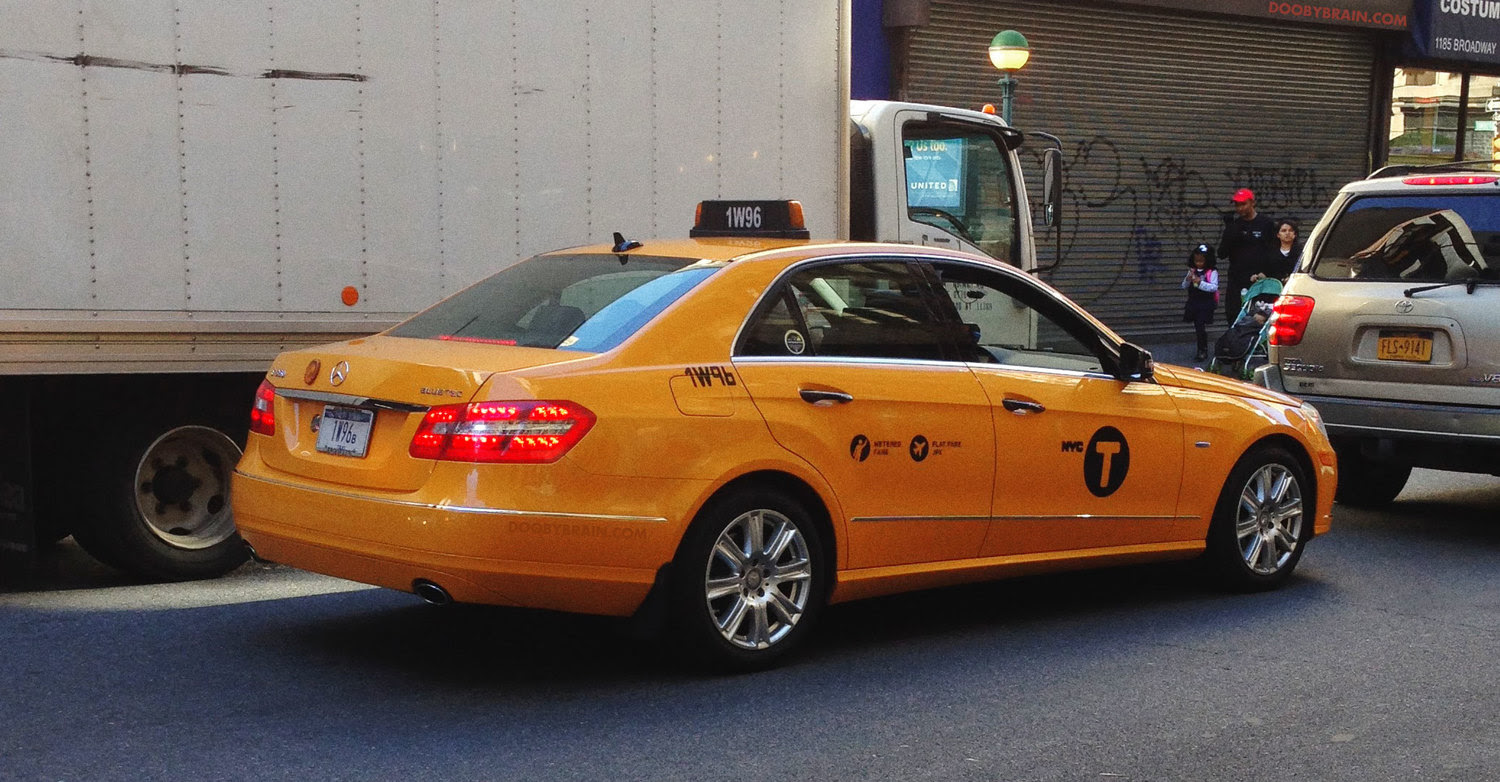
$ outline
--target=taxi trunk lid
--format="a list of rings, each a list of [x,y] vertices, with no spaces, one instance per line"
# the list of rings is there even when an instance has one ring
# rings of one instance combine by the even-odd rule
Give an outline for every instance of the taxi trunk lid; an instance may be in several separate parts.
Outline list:
[[[495,374],[578,360],[586,355],[569,351],[475,343],[378,336],[283,354],[272,367],[272,382],[277,388],[275,434],[260,449],[268,466],[294,475],[330,483],[399,492],[415,491],[428,478],[435,461],[411,456],[412,439],[430,407],[471,401],[484,383]]]

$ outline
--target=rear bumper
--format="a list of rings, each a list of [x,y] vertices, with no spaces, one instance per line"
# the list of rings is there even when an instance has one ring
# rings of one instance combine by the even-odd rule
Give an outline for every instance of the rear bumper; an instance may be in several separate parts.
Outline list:
[[[415,580],[424,579],[442,586],[455,601],[540,608],[581,613],[627,616],[636,610],[647,594],[660,567],[674,555],[681,529],[663,518],[532,512],[490,508],[464,508],[361,495],[329,486],[305,484],[236,472],[232,491],[235,519],[240,533],[261,558],[310,571],[409,592]]]
[[[1298,397],[1315,406],[1322,415],[1330,436],[1435,441],[1500,447],[1500,408],[1491,408],[1306,395]]]

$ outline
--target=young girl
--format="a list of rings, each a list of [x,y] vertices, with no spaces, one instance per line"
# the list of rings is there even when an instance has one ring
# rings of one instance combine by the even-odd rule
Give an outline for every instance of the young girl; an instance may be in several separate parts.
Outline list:
[[[1200,244],[1192,250],[1188,258],[1188,270],[1179,287],[1187,290],[1187,299],[1184,312],[1184,322],[1192,322],[1195,327],[1197,342],[1196,360],[1202,361],[1208,358],[1207,324],[1214,318],[1218,301],[1218,276],[1214,254],[1206,244]]]

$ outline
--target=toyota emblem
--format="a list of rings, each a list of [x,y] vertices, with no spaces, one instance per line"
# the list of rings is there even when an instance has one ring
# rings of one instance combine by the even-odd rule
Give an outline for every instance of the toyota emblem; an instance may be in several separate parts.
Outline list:
[[[1395,307],[1398,312],[1402,314],[1408,314],[1414,309],[1414,305],[1412,301],[1408,299],[1402,299],[1396,303]]]
[[[340,361],[331,369],[329,377],[329,382],[335,386],[341,385],[345,380],[349,371],[349,366],[347,361]]]

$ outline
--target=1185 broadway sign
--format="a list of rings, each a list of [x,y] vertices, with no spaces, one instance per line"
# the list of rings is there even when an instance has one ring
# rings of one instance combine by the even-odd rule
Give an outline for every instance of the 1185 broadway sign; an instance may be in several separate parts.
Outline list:
[[[1428,17],[1430,47],[1428,53],[1434,57],[1482,62],[1500,63],[1500,0],[1429,0]]]

